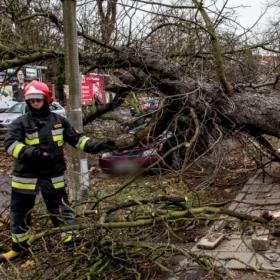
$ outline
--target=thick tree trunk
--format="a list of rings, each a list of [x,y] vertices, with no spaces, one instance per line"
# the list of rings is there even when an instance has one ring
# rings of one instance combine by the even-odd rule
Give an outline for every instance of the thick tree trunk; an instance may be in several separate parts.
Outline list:
[[[257,93],[247,92],[243,92],[239,93],[236,93],[231,99],[235,107],[233,111],[226,114],[233,119],[237,126],[246,128],[247,127],[253,129],[255,133],[262,134],[268,134],[273,136],[280,137],[280,95],[262,95]]]
[[[263,134],[267,134],[280,137],[280,97],[273,95],[265,95],[257,93],[257,91],[239,91],[235,90],[232,97],[229,97],[224,94],[222,88],[217,84],[199,84],[189,77],[186,77],[184,73],[174,61],[167,60],[154,53],[150,52],[139,53],[131,50],[124,50],[114,55],[109,54],[99,58],[95,66],[107,68],[110,67],[116,67],[126,69],[131,76],[130,79],[119,77],[122,82],[127,85],[127,90],[137,88],[146,89],[153,88],[168,96],[180,96],[172,101],[168,100],[167,105],[164,109],[163,119],[171,120],[172,115],[184,106],[186,110],[193,108],[198,114],[205,115],[216,120],[223,127],[233,130],[245,130],[253,135]],[[166,127],[169,123],[164,120]],[[94,119],[93,115],[90,120]]]

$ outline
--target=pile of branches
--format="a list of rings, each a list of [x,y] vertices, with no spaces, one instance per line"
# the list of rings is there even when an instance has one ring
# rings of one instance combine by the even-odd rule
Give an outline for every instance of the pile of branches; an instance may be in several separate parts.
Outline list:
[[[227,203],[202,204],[197,200],[188,200],[179,197],[163,196],[139,201],[133,200],[114,205],[108,196],[100,198],[92,198],[77,207],[79,213],[76,225],[69,227],[52,228],[47,222],[48,217],[42,212],[41,204],[37,205],[34,215],[34,225],[29,257],[0,266],[0,275],[2,279],[54,279],[58,280],[67,279],[71,280],[98,279],[154,279],[161,273],[175,273],[197,269],[206,271],[218,279],[223,279],[223,272],[215,266],[220,261],[204,254],[191,251],[177,233],[183,231],[186,236],[191,235],[197,226],[201,227],[206,222],[219,219],[221,214],[233,217],[240,221],[252,224],[256,223],[269,226],[269,222],[265,219],[231,211],[224,207]],[[178,255],[182,256],[186,259],[185,266],[173,266],[169,263],[170,257]],[[75,235],[75,241],[66,247],[61,241],[61,233],[71,233]],[[9,240],[9,230],[0,232],[2,244],[8,244]]]

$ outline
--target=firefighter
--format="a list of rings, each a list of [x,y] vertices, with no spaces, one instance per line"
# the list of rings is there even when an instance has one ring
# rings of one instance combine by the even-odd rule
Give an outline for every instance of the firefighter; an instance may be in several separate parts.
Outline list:
[[[63,153],[63,147],[65,142],[87,153],[97,153],[105,149],[112,149],[115,141],[109,140],[102,142],[97,142],[83,135],[72,128],[67,119],[57,114],[50,112],[49,105],[53,100],[48,87],[44,82],[33,81],[24,88],[24,95],[29,111],[24,115],[18,118],[10,125],[5,138],[5,149],[7,153],[16,159],[12,175],[11,209],[11,225],[12,245],[11,250],[0,255],[0,261],[2,262],[13,259],[27,252],[30,235],[31,217],[31,211],[35,202],[36,194],[40,190],[50,216],[51,221],[55,227],[75,224],[75,215],[73,211],[69,206],[68,198],[65,188],[64,172],[66,168]],[[66,243],[72,241],[74,237],[70,232],[68,235],[64,236],[62,241]]]

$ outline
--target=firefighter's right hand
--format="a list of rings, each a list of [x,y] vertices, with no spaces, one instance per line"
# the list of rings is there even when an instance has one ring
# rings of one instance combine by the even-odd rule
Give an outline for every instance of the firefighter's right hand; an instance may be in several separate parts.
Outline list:
[[[32,157],[33,159],[42,160],[47,160],[51,158],[50,154],[38,148],[34,148],[34,150],[32,152]]]
[[[39,160],[50,159],[50,154],[38,148],[33,147],[29,146],[25,148],[22,155],[22,158],[25,159]]]

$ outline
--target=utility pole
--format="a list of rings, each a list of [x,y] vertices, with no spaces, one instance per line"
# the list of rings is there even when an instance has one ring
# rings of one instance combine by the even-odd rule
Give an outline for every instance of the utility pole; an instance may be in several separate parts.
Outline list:
[[[63,19],[64,37],[65,59],[65,66],[66,84],[68,85],[69,95],[68,106],[69,110],[68,114],[72,125],[78,132],[83,132],[82,114],[80,93],[81,91],[81,84],[79,66],[79,61],[77,39],[76,14],[76,0],[61,0],[63,5]],[[84,153],[83,153],[75,149],[71,155],[72,162],[69,174],[70,178],[69,180],[70,188],[70,199],[75,200],[80,200],[86,198],[88,194],[89,183],[88,170],[88,164]]]

